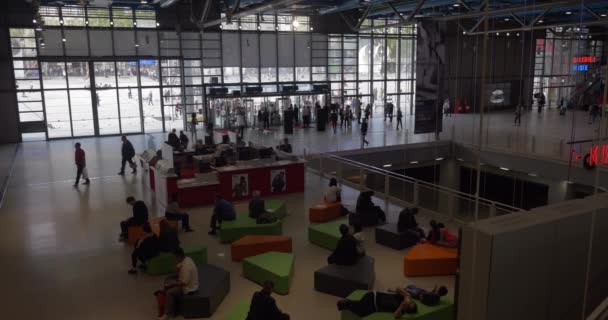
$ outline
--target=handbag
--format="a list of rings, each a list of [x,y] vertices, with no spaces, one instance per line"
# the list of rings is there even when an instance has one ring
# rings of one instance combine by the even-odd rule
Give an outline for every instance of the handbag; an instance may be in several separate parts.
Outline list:
[[[90,179],[89,178],[88,170],[85,166],[85,168],[83,168],[82,173],[82,177],[86,180]]]

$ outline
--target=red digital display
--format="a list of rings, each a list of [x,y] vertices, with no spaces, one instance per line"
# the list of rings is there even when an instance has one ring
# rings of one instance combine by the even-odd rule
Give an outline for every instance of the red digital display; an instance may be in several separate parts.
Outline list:
[[[589,166],[600,165],[608,165],[608,144],[603,145],[599,145],[591,146],[589,150],[588,158],[588,162]],[[571,149],[571,153],[572,159],[577,161],[586,158],[587,156],[583,157],[583,155],[579,154],[573,149]]]
[[[583,56],[579,57],[574,57],[572,58],[572,62],[576,64],[583,63],[595,63],[597,62],[597,58],[594,56]]]

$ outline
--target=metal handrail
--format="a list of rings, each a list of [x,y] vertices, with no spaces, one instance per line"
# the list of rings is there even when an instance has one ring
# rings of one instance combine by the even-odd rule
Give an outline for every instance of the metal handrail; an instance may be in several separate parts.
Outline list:
[[[407,182],[424,186],[437,191],[453,195],[461,198],[472,199],[478,199],[480,203],[494,205],[499,208],[503,208],[512,211],[521,211],[522,209],[517,207],[469,194],[456,190],[447,187],[441,186],[411,177],[386,170],[362,163],[349,159],[325,153],[317,153],[315,155],[351,165],[358,168],[367,170],[379,174],[388,175],[392,178]]]

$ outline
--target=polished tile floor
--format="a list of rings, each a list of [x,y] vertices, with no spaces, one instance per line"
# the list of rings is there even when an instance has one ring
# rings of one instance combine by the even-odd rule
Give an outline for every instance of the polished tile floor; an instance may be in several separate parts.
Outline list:
[[[19,149],[4,204],[0,211],[0,223],[4,230],[0,235],[0,251],[4,290],[0,290],[0,299],[3,303],[3,319],[155,319],[155,302],[152,292],[160,286],[163,278],[145,275],[131,276],[127,274],[131,248],[117,241],[119,221],[128,216],[131,210],[123,201],[128,194],[145,200],[151,206],[155,203],[154,196],[143,185],[140,175],[117,176],[120,144],[117,137],[81,139],[86,151],[89,170],[93,178],[90,186],[72,187],[74,173],[72,144],[70,140],[24,143]],[[296,257],[295,278],[289,295],[276,297],[280,306],[295,319],[338,319],[339,315],[335,307],[338,298],[316,292],[313,288],[313,272],[324,265],[328,251],[310,244],[307,239],[307,208],[318,201],[327,181],[312,174],[306,174],[306,192],[278,197],[287,201],[289,213],[284,225],[284,234],[293,237],[293,246]],[[231,291],[212,319],[222,319],[236,303],[249,299],[258,286],[242,277],[242,263],[231,262],[229,245],[223,245],[206,234],[211,208],[204,207],[189,210],[195,233],[179,233],[183,244],[203,244],[209,247],[209,262],[229,270],[231,274]],[[373,230],[366,230],[368,253],[376,259],[377,289],[381,290],[413,283],[423,286],[431,286],[437,283],[446,285],[453,291],[454,277],[407,279],[402,275],[402,258],[405,253],[376,245],[373,240]],[[145,136],[132,136],[132,140],[137,150],[142,150],[147,142]],[[354,190],[345,189],[345,202],[354,203],[357,194]],[[394,221],[399,208],[390,207],[389,219]],[[421,223],[428,219],[421,215]]]
[[[162,283],[162,278],[144,275],[132,276],[127,274],[131,248],[117,241],[119,222],[129,215],[130,209],[124,202],[125,196],[132,195],[145,200],[151,207],[156,202],[153,195],[143,186],[141,175],[116,176],[120,163],[120,142],[118,137],[79,139],[87,153],[88,169],[92,177],[92,184],[87,187],[72,188],[75,171],[73,163],[73,140],[25,143],[19,146],[4,201],[0,211],[0,265],[4,274],[0,300],[3,306],[2,317],[8,319],[155,319],[155,302],[152,293]],[[284,233],[292,237],[296,261],[296,272],[290,295],[277,297],[280,306],[295,319],[338,319],[339,315],[335,307],[336,297],[315,292],[313,288],[313,272],[324,265],[328,251],[310,244],[307,239],[307,208],[318,201],[327,181],[311,174],[306,174],[306,192],[278,197],[288,202],[289,215],[285,220]],[[491,137],[513,136],[510,143],[529,140],[531,136],[537,136],[538,141],[552,141],[571,138],[571,122],[576,123],[575,138],[589,138],[594,133],[584,113],[573,114],[568,117],[559,117],[554,109],[539,115],[535,112],[525,114],[521,127],[513,127],[511,113],[495,113],[487,116],[487,127]],[[222,319],[236,303],[247,299],[259,287],[241,276],[241,264],[230,261],[229,246],[220,244],[206,233],[211,208],[205,207],[189,210],[196,233],[179,234],[184,244],[203,244],[209,246],[209,262],[231,271],[231,291],[212,319]],[[413,283],[427,287],[437,283],[447,285],[453,294],[454,277],[444,277],[406,279],[402,273],[402,259],[404,253],[376,245],[373,240],[373,230],[366,230],[368,253],[376,259],[376,289],[381,290]],[[291,138],[297,152],[321,152],[360,148],[357,125],[350,129],[318,133],[314,130],[297,130]],[[406,117],[404,123],[408,131],[399,132],[376,115],[370,126],[370,147],[433,140],[431,135],[412,135],[413,117]],[[445,120],[445,133],[440,137],[446,140],[448,134],[472,141],[475,136],[476,115],[460,115]],[[283,136],[278,130],[270,134],[248,129],[246,138],[274,146]],[[162,135],[140,135],[129,137],[139,152],[152,142],[158,144]],[[3,148],[0,153],[2,176],[7,172],[14,149]],[[345,192],[346,202],[354,203],[357,193],[347,188]],[[399,208],[390,206],[389,220],[394,221]],[[422,214],[420,219],[423,223],[429,218]],[[163,211],[153,207],[151,212]]]

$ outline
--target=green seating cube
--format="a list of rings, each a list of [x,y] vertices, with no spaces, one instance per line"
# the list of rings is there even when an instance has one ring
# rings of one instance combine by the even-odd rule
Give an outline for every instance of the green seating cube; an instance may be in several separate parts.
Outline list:
[[[314,244],[332,251],[336,248],[339,238],[340,240],[341,235],[339,231],[339,226],[342,224],[348,224],[347,219],[345,218],[340,219],[324,223],[316,224],[309,225],[308,229],[309,241]]]
[[[175,257],[172,253],[168,252],[162,252],[157,256],[152,258],[146,261],[146,273],[153,275],[161,275],[168,274],[176,272],[176,261]],[[193,260],[197,266],[207,263],[207,248],[203,246],[194,246],[190,247],[183,247],[185,254]]]
[[[241,302],[232,308],[232,309],[224,320],[246,320],[249,310],[250,306],[250,302]]]
[[[417,313],[413,314],[404,314],[398,319],[419,320],[451,320],[455,319],[453,302],[449,299],[443,296],[437,306],[427,306],[416,300],[415,301],[417,305]],[[345,311],[341,311],[341,320],[395,320],[393,313],[385,312],[377,312],[364,317],[360,317],[349,311],[343,310]],[[368,291],[364,290],[356,290],[347,297],[348,300],[357,301],[361,299]]]
[[[274,291],[279,294],[288,294],[293,278],[295,256],[291,253],[275,252],[268,252],[260,255],[245,258],[243,261],[243,273],[244,277],[257,283],[262,284],[266,281],[271,280],[274,284]]]
[[[267,224],[257,224],[255,219],[250,218],[247,213],[237,213],[235,220],[222,222],[219,236],[221,243],[230,243],[237,240],[246,235],[282,235],[282,220],[277,220],[276,222]]]
[[[266,211],[272,214],[279,219],[283,219],[287,214],[287,212],[286,201],[280,200],[265,200],[265,207]]]

